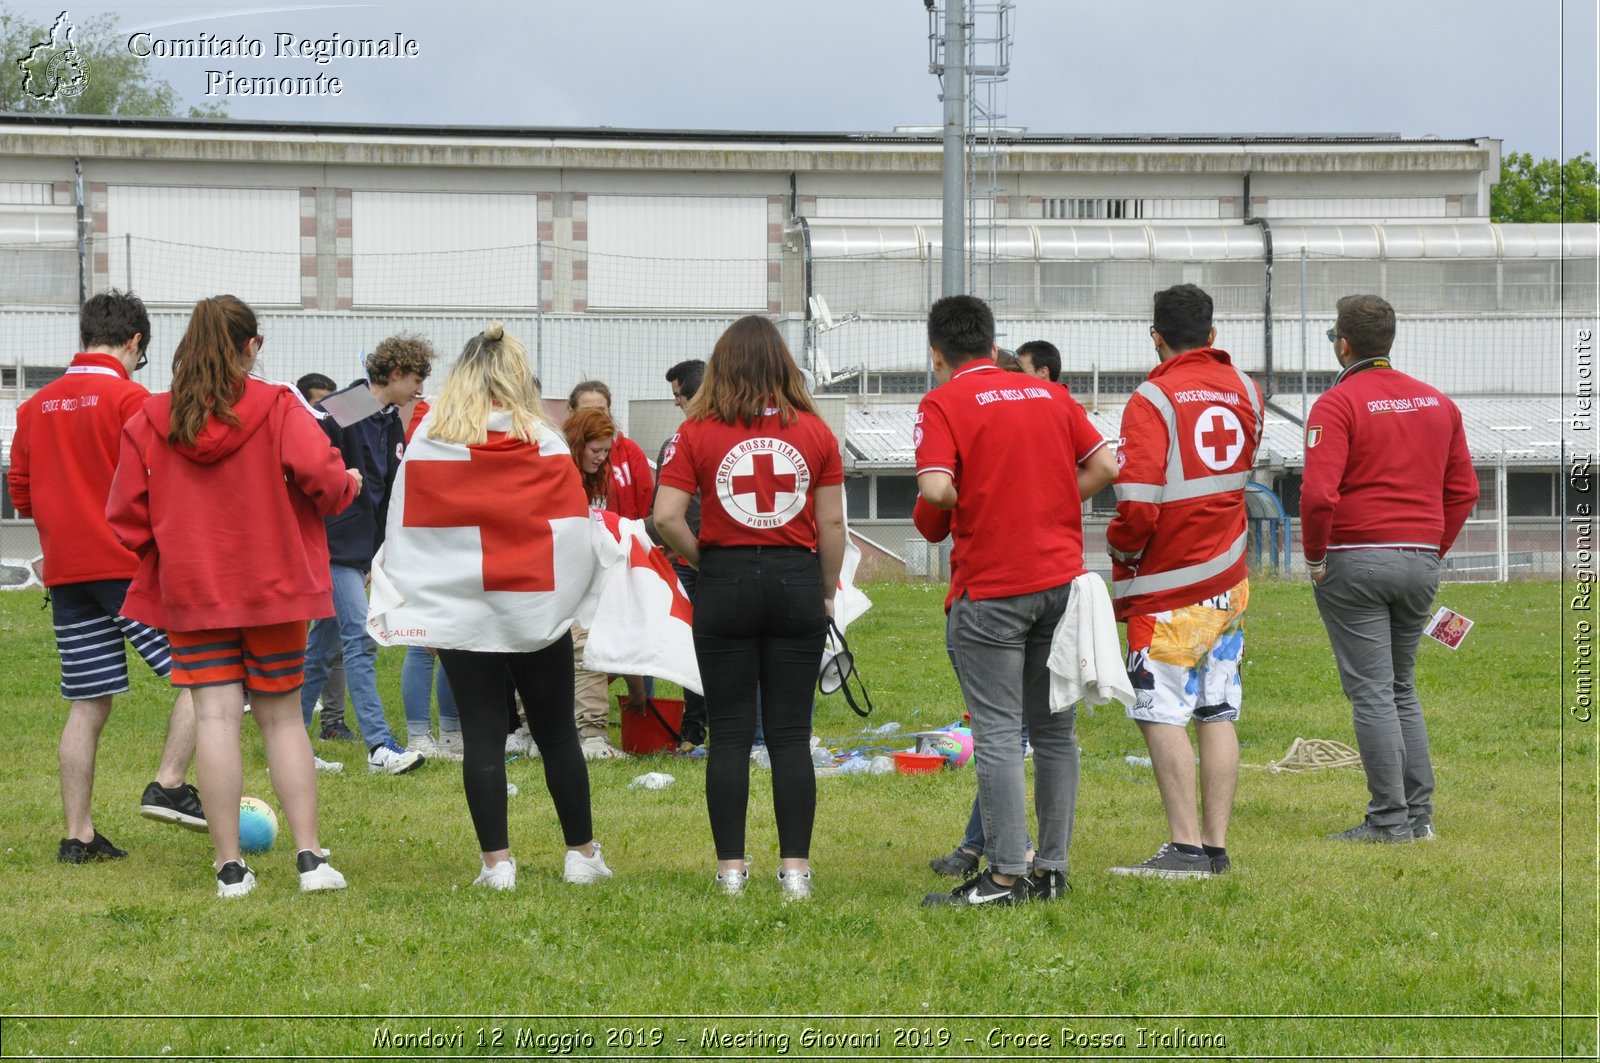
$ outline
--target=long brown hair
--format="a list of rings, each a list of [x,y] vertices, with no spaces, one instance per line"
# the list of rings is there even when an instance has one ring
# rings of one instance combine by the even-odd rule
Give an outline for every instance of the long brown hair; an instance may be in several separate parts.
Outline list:
[[[247,304],[230,294],[200,300],[195,306],[185,333],[177,345],[173,362],[169,443],[192,445],[204,428],[208,414],[236,427],[241,423],[230,405],[242,394],[246,372],[245,348],[257,334],[257,316]]]
[[[692,419],[714,419],[729,424],[737,423],[748,427],[773,407],[777,408],[781,424],[787,426],[797,419],[798,411],[817,412],[798,369],[777,327],[765,317],[751,314],[734,322],[719,338],[705,367],[704,379],[685,412]]]
[[[572,456],[579,469],[587,495],[592,501],[609,500],[612,481],[612,466],[609,454],[593,474],[583,471],[584,452],[589,443],[602,438],[615,438],[617,430],[612,418],[603,410],[593,407],[573,411],[563,425]]]

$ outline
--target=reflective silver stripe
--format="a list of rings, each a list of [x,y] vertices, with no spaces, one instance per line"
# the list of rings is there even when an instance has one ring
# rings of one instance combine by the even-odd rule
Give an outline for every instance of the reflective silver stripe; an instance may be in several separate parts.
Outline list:
[[[1226,571],[1242,557],[1246,542],[1246,534],[1242,532],[1224,553],[1210,560],[1197,564],[1147,575],[1136,575],[1132,579],[1115,581],[1113,589],[1115,597],[1119,599],[1171,590],[1200,583]]]
[[[1162,501],[1165,488],[1161,485],[1154,484],[1113,482],[1115,496],[1118,502],[1127,501],[1158,503]]]
[[[1176,484],[1167,486],[1164,493],[1157,501],[1173,502],[1241,490],[1245,488],[1249,480],[1250,472],[1239,472],[1182,480]]]
[[[1255,416],[1256,428],[1255,435],[1259,444],[1264,426],[1264,412],[1261,398],[1258,391],[1246,374],[1235,365],[1229,364],[1240,379],[1243,393],[1248,396]]]

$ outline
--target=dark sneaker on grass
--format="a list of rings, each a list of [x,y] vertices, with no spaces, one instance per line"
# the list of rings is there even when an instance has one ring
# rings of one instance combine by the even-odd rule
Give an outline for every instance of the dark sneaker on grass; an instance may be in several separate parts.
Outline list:
[[[242,860],[226,862],[216,873],[217,887],[217,897],[222,898],[242,897],[252,891],[256,884],[255,875]]]
[[[1362,823],[1345,831],[1325,835],[1325,840],[1388,844],[1399,844],[1410,843],[1413,839],[1413,832],[1409,825],[1381,826],[1374,824],[1368,819],[1364,819]]]
[[[1430,816],[1421,816],[1410,820],[1409,827],[1413,841],[1437,841],[1439,837]]]
[[[971,877],[978,869],[980,856],[965,849],[958,847],[950,853],[929,862],[929,867],[937,873],[948,877],[964,879]]]
[[[1137,864],[1123,865],[1111,868],[1111,873],[1119,875],[1175,879],[1192,878],[1211,878],[1214,873],[1211,859],[1203,854],[1193,855],[1183,852],[1170,843],[1165,843],[1149,858]]]
[[[1071,888],[1063,871],[1051,869],[1035,869],[1026,878],[1032,892],[1033,899],[1041,901],[1059,900],[1069,892]]]
[[[1213,875],[1221,875],[1231,871],[1231,859],[1226,853],[1221,855],[1212,855],[1209,857],[1211,864],[1211,870]]]
[[[1008,886],[996,883],[989,868],[947,893],[931,893],[925,896],[922,906],[996,907],[1017,905],[1031,901],[1034,895],[1027,875],[1018,877],[1014,883]]]
[[[321,738],[325,741],[357,741],[357,736],[340,720],[336,720],[322,727]]]
[[[141,799],[140,814],[148,819],[177,824],[196,831],[206,832],[207,826],[197,790],[193,785],[184,784],[172,789],[165,788],[153,781],[145,789]]]
[[[74,838],[65,838],[61,840],[58,853],[58,862],[76,864],[125,858],[129,853],[117,847],[97,831],[89,842],[84,842]]]

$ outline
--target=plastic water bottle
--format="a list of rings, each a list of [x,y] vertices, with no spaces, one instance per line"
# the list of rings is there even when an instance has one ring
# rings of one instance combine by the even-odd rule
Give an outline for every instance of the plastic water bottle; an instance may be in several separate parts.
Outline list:
[[[518,796],[519,790],[516,784],[512,782],[507,782],[507,796]]]
[[[639,788],[651,790],[658,790],[666,788],[675,782],[675,777],[669,774],[658,772],[651,772],[637,777],[629,784],[629,788]]]
[[[1126,755],[1124,760],[1131,766],[1148,768],[1152,766],[1152,762],[1150,757],[1146,756]]]
[[[811,757],[815,767],[828,767],[833,765],[834,761],[833,755],[827,747],[818,745],[811,748]]]
[[[869,774],[876,775],[891,774],[895,771],[893,763],[889,757],[884,755],[879,755],[872,758],[868,765]]]
[[[868,769],[867,761],[858,755],[853,755],[838,765],[835,773],[842,775],[865,773]]]
[[[876,735],[888,735],[896,733],[900,730],[901,724],[897,721],[890,721],[871,731],[870,733]]]

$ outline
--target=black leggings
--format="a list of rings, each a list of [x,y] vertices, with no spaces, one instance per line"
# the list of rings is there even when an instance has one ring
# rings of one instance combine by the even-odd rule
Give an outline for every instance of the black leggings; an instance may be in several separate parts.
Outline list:
[[[808,858],[815,815],[816,785],[810,750],[812,687],[817,679],[826,628],[821,572],[816,554],[790,548],[712,547],[703,550],[694,611],[694,641],[705,692],[710,734],[706,788],[707,805],[718,860],[731,860],[745,857],[745,825],[749,794],[750,753],[755,732],[758,684],[763,728],[772,767],[774,809],[782,858]]]
[[[543,650],[517,653],[492,653],[441,649],[438,654],[456,697],[463,736],[463,784],[481,852],[508,849],[507,804],[505,756],[507,690],[514,686],[527,710],[531,734],[542,756],[545,779],[568,847],[582,846],[593,839],[589,780],[574,721],[573,653],[570,632]]]

